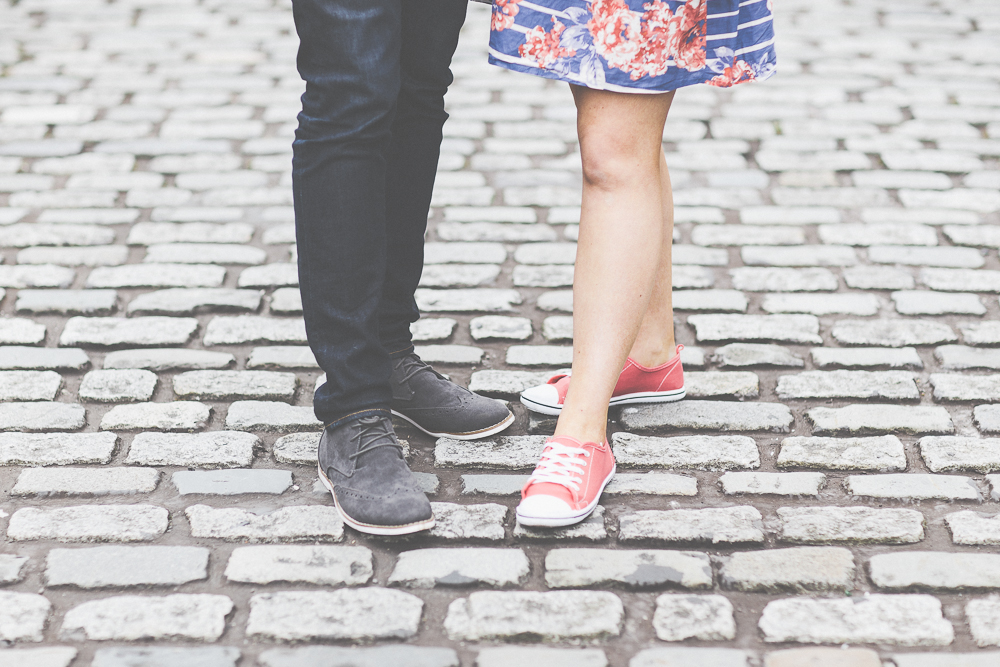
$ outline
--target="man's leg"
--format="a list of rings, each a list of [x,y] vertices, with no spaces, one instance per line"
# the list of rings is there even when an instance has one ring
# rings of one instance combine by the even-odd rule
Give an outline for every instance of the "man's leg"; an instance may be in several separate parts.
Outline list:
[[[293,0],[294,16],[301,43],[297,66],[307,85],[294,146],[293,179],[301,293],[308,340],[328,380],[315,394],[315,415],[327,424],[318,447],[319,478],[331,492],[344,522],[359,531],[376,534],[406,534],[434,526],[430,504],[410,473],[389,417],[391,361],[378,336],[378,310],[386,264],[386,161],[399,86],[401,0]]]
[[[378,337],[378,315],[386,264],[386,208],[387,156],[391,142],[393,117],[400,84],[401,0],[294,0],[293,9],[301,43],[297,66],[307,85],[294,146],[293,179],[300,285],[309,344],[328,378],[318,390],[314,402],[317,418],[328,424],[367,414],[388,415],[390,360]]]
[[[504,405],[458,387],[431,369],[414,354],[409,326],[420,317],[414,298],[422,270],[424,234],[440,150],[443,125],[448,116],[444,110],[444,96],[453,79],[449,68],[467,8],[467,0],[427,0],[402,3],[401,87],[392,131],[393,139],[388,161],[386,213],[388,258],[379,315],[381,341],[393,360],[393,412],[431,435],[467,439],[481,438],[500,431],[513,423],[513,416]]]

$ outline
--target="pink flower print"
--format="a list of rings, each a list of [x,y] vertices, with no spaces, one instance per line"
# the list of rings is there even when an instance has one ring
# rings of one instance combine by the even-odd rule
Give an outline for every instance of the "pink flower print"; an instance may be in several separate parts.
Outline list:
[[[560,47],[561,36],[566,27],[553,16],[552,21],[554,25],[551,31],[547,32],[537,26],[527,33],[526,40],[519,48],[519,53],[522,58],[533,59],[541,69],[547,69],[559,59],[576,55],[576,50]]]
[[[518,3],[522,0],[494,0],[491,19],[491,30],[496,31],[502,31],[513,26],[515,21],[514,17],[516,16],[519,10]]]
[[[706,64],[707,0],[690,0],[679,7],[670,23],[668,35],[668,49],[672,54],[676,65],[688,71],[696,71],[704,68]]]
[[[741,60],[736,60],[732,66],[724,68],[723,73],[714,77],[706,82],[707,84],[719,87],[729,87],[741,83],[754,80],[756,75],[751,66],[745,61]]]
[[[600,56],[604,57],[610,67],[620,69],[627,72],[633,69],[642,44],[641,25],[641,15],[631,10],[623,0],[593,0],[590,4],[592,18],[586,25],[592,37],[596,51]]]

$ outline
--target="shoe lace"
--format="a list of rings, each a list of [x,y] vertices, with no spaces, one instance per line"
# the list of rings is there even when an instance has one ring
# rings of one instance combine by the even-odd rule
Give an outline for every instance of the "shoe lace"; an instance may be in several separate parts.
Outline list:
[[[406,382],[419,373],[426,371],[431,373],[441,380],[448,380],[444,376],[439,373],[413,353],[402,358],[399,363],[399,367],[402,371],[402,375],[398,382]],[[463,391],[468,391],[459,385],[454,385]]]
[[[403,448],[388,425],[386,419],[379,418],[375,420],[361,419],[356,421],[354,425],[356,431],[355,435],[360,441],[358,451],[348,456],[352,460],[357,459],[363,455],[381,447],[393,447],[398,449],[401,459],[403,455]]]
[[[579,491],[586,463],[582,457],[590,457],[590,452],[583,448],[573,447],[556,442],[550,442],[544,449],[540,460],[531,476],[530,483],[537,483],[549,482],[559,484],[573,491]]]

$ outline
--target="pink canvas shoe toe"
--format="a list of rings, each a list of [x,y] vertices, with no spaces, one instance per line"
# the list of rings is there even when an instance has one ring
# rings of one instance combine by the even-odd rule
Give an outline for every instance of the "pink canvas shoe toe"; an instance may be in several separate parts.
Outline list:
[[[629,357],[620,375],[609,404],[611,406],[642,403],[674,402],[683,399],[685,395],[684,377],[680,356],[683,345],[677,345],[675,356],[667,362],[654,368],[647,368]],[[549,379],[546,384],[530,388],[521,393],[520,400],[525,407],[535,412],[550,415],[560,414],[568,392],[571,378],[570,374],[558,374]]]

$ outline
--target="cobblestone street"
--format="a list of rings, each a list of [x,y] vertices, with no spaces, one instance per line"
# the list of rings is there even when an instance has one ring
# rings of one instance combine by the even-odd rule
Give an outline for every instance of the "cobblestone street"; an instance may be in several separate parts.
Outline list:
[[[418,300],[425,317],[414,326],[420,356],[472,390],[510,402],[518,421],[500,437],[481,442],[436,441],[400,421],[396,427],[438,517],[430,534],[378,539],[345,529],[317,475],[313,389],[323,379],[305,340],[295,261],[290,148],[301,91],[290,2],[266,0],[0,0],[0,530],[0,667],[996,667],[1000,662],[1000,8],[996,0],[775,0],[779,71],[773,79],[725,90],[700,85],[677,92],[664,137],[676,198],[674,301],[689,398],[611,412],[618,472],[593,517],[569,530],[517,527],[512,508],[555,421],[528,415],[517,394],[571,363],[573,263],[579,218],[580,168],[573,101],[565,85],[488,66],[489,8],[473,3],[458,52]]]

